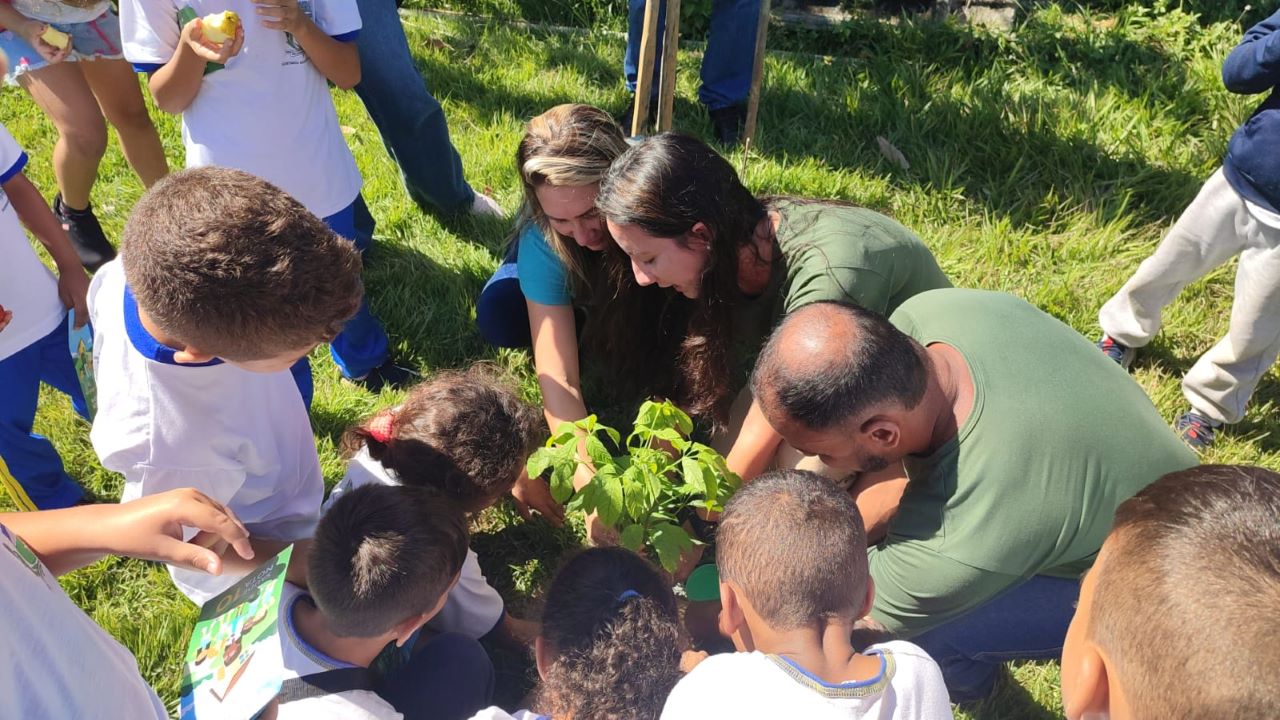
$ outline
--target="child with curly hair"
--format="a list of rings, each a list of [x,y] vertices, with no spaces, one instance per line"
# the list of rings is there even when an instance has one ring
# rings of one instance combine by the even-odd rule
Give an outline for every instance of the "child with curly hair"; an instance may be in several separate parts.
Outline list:
[[[370,484],[402,485],[432,488],[447,496],[467,514],[479,513],[509,492],[538,439],[539,417],[500,373],[483,363],[465,370],[442,372],[410,389],[402,405],[381,412],[346,431],[342,447],[351,456],[347,471],[326,502],[326,509],[344,494],[357,487]],[[457,632],[477,639],[494,633],[499,638],[532,642],[537,627],[507,615],[502,597],[486,581],[474,551],[469,550],[457,585],[450,592],[445,606],[429,625],[432,630]]]
[[[681,633],[676,602],[668,584],[648,562],[630,551],[616,547],[598,547],[585,550],[568,561],[554,579],[547,594],[541,633],[535,643],[535,658],[540,680],[534,703],[542,714],[523,709],[511,714],[495,707],[484,709],[471,720],[657,720],[668,695],[682,675]]]

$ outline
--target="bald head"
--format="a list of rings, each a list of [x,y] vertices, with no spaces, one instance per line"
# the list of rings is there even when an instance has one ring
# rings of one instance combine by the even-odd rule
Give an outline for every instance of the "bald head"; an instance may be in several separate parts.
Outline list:
[[[826,430],[857,418],[878,407],[892,405],[911,410],[920,402],[927,385],[927,369],[913,341],[882,316],[857,306],[831,302],[810,304],[788,315],[773,332],[758,359],[752,378],[752,393],[771,420],[785,418],[814,430]]]

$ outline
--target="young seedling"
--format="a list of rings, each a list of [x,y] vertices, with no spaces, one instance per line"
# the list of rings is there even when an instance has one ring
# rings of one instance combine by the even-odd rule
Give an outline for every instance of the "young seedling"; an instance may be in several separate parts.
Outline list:
[[[712,448],[689,439],[694,425],[688,415],[669,402],[646,402],[641,406],[632,431],[623,443],[619,431],[599,423],[594,414],[574,423],[562,423],[544,447],[534,452],[526,465],[530,477],[537,477],[550,468],[552,496],[571,510],[597,513],[600,521],[618,531],[621,545],[636,551],[646,548],[668,572],[674,571],[682,553],[692,549],[696,542],[682,526],[679,515],[689,507],[718,513],[740,485],[740,479],[729,470],[723,458]],[[579,465],[585,465],[594,473],[590,481],[575,493],[572,481]],[[600,436],[606,436],[620,452],[615,456]]]

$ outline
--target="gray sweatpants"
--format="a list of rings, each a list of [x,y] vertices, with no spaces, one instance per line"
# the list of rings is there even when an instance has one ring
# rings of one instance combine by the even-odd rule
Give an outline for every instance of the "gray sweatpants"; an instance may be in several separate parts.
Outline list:
[[[1162,309],[1187,285],[1236,255],[1240,255],[1228,333],[1195,363],[1183,380],[1183,393],[1195,411],[1219,423],[1238,423],[1259,381],[1280,355],[1280,229],[1261,223],[1247,208],[1244,200],[1231,188],[1220,169],[1212,175],[1157,248],[1114,297],[1102,307],[1099,317],[1103,331],[1121,343],[1135,348],[1146,345],[1160,330]]]

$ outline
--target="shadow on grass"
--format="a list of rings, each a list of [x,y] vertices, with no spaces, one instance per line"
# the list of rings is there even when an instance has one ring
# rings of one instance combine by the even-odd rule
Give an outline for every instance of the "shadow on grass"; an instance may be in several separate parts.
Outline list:
[[[1117,153],[1100,147],[1084,125],[1077,135],[1063,136],[1056,126],[1078,109],[1060,101],[1062,87],[1091,98],[1114,90],[1137,106],[1160,105],[1168,117],[1195,129],[1208,123],[1220,99],[1189,79],[1185,59],[1173,56],[1158,42],[1137,42],[1118,32],[1101,29],[1071,33],[1033,17],[1008,38],[949,22],[915,22],[897,25],[867,17],[846,23],[841,48],[858,59],[828,67],[819,59],[775,57],[777,78],[799,78],[765,83],[757,152],[776,159],[811,160],[823,166],[894,175],[895,184],[927,190],[950,189],[1018,227],[1050,222],[1060,209],[1097,209],[1105,222],[1124,216],[1143,223],[1163,221],[1189,203],[1203,178],[1149,161],[1138,152]],[[517,87],[487,84],[464,62],[449,62],[434,54],[417,58],[418,65],[437,88],[463,100],[482,115],[528,118],[558,103],[580,100],[554,82]],[[583,37],[539,32],[536,45],[549,72],[565,68],[584,78],[593,95],[616,93],[616,111],[626,102],[616,64],[605,55],[622,44],[583,43]],[[701,107],[692,99],[679,97],[675,125],[710,139],[710,125]],[[487,39],[475,47],[474,62],[490,62],[488,45],[503,33],[521,34],[524,30],[493,24],[468,30]],[[902,150],[913,166],[906,172],[891,166],[876,150],[875,137],[884,136]],[[1035,67],[1020,94],[1003,74],[1005,68]]]
[[[478,359],[493,357],[494,351],[480,339],[474,323],[474,302],[488,277],[487,273],[463,263],[447,266],[405,242],[380,237],[367,256],[365,279],[371,306],[388,331],[396,358],[408,366],[424,374],[439,368],[460,367]]]
[[[984,701],[962,707],[974,720],[1059,720],[1063,717],[1061,713],[1047,709],[1032,696],[1028,689],[1014,679],[1007,668],[1002,668],[996,692],[992,697]]]

